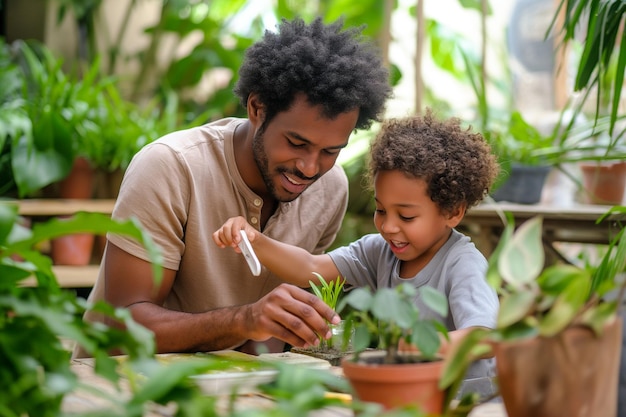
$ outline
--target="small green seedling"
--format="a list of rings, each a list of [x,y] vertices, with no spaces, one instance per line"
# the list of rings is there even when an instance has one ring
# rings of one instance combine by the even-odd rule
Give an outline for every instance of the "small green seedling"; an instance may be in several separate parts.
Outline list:
[[[317,297],[319,298],[331,308],[335,311],[341,293],[344,287],[345,281],[339,277],[335,280],[328,282],[318,273],[314,272],[312,273],[319,279],[319,285],[312,281],[309,281],[311,288]],[[320,336],[321,346],[332,350],[337,341],[340,345],[343,338],[343,322],[338,325],[331,325],[331,329],[333,333],[333,337],[327,340]]]
[[[338,300],[343,288],[345,281],[339,277],[335,280],[328,282],[317,272],[312,273],[318,278],[320,285],[315,284],[312,280],[309,281],[311,288],[318,298],[325,302],[328,306],[335,310]]]

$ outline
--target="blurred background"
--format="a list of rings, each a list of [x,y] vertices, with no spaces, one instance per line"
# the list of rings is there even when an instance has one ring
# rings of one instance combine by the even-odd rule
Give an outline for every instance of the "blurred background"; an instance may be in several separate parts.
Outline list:
[[[244,51],[267,30],[274,30],[279,19],[299,16],[308,21],[320,15],[328,22],[343,18],[347,26],[365,26],[364,34],[377,44],[392,74],[394,97],[388,104],[387,117],[419,113],[430,106],[442,117],[454,115],[484,134],[498,156],[504,170],[493,190],[497,191],[518,165],[543,167],[543,175],[536,203],[571,204],[581,201],[582,176],[579,161],[623,161],[623,100],[619,101],[618,117],[597,123],[598,117],[611,117],[611,96],[586,100],[595,86],[582,90],[576,86],[578,62],[584,50],[585,35],[572,35],[566,48],[563,44],[563,11],[557,12],[560,0],[515,0],[503,1],[471,0],[252,0],[0,0],[1,67],[0,72],[0,197],[59,197],[58,183],[68,175],[77,157],[85,158],[97,176],[90,198],[115,198],[124,169],[138,148],[170,131],[228,116],[246,116],[231,92]],[[362,175],[370,140],[379,127],[374,125],[370,131],[356,132],[340,159],[351,181],[351,200],[344,227],[336,243],[341,245],[371,230],[372,194],[364,188]],[[24,156],[24,149],[35,149],[41,157]],[[574,128],[582,129],[576,142],[569,139]],[[623,9],[617,20],[623,26]]]

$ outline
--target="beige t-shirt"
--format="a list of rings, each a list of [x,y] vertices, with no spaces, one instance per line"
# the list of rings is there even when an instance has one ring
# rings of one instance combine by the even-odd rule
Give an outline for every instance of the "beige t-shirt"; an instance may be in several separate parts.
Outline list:
[[[227,118],[195,128],[172,133],[146,146],[135,156],[126,172],[112,216],[119,219],[136,216],[162,250],[165,268],[179,271],[164,306],[169,309],[187,312],[201,312],[218,308],[255,302],[282,282],[264,267],[259,278],[252,275],[242,255],[230,249],[220,249],[214,243],[211,236],[229,217],[244,215],[252,226],[258,226],[263,200],[246,186],[236,167],[233,144],[234,129],[243,119]],[[301,247],[313,253],[321,253],[332,243],[341,224],[347,205],[348,189],[347,178],[342,168],[336,165],[292,202],[280,204],[273,216],[268,220],[263,233],[275,239]],[[149,261],[143,246],[131,238],[109,234],[107,239],[130,254]],[[96,301],[104,297],[104,263],[102,263],[97,281],[89,299]]]

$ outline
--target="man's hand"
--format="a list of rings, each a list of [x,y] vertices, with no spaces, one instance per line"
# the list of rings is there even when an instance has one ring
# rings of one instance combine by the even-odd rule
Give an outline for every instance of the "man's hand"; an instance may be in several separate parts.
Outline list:
[[[248,326],[245,332],[250,339],[258,341],[263,341],[273,337],[280,339],[293,346],[302,348],[319,345],[319,334],[327,339],[332,336],[328,323],[339,324],[340,317],[320,299],[313,294],[295,286],[287,284],[282,284],[255,303],[244,307],[244,321]]]

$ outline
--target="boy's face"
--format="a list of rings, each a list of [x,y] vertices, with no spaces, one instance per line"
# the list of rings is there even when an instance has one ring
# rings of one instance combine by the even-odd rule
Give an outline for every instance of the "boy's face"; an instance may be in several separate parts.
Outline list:
[[[449,215],[443,214],[427,194],[427,185],[424,180],[408,177],[401,172],[396,170],[378,172],[374,179],[376,210],[374,216],[374,222],[377,229],[389,245],[393,253],[402,261],[400,273],[402,277],[411,277],[418,273],[432,258],[448,239],[452,228],[456,227],[462,218],[462,215]]]
[[[253,140],[253,154],[267,189],[277,200],[284,202],[292,201],[334,165],[341,149],[347,145],[350,134],[354,130],[358,116],[358,109],[340,114],[335,119],[329,119],[321,115],[320,108],[309,104],[303,95],[299,95],[288,110],[277,114],[266,126],[264,130],[259,130]]]

